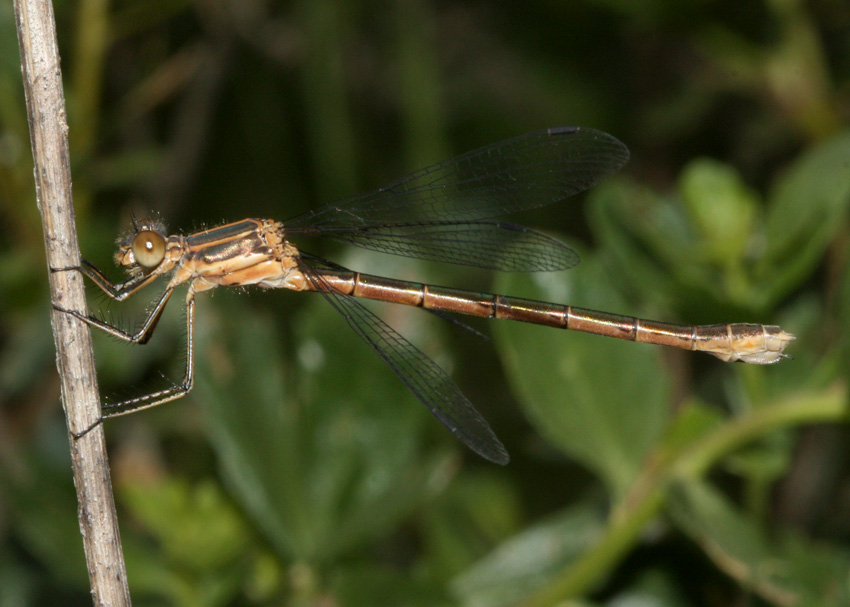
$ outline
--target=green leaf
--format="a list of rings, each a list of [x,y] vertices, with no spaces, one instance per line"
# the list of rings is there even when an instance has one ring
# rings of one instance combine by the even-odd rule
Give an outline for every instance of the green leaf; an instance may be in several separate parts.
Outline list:
[[[414,509],[429,490],[429,482],[444,460],[442,456],[423,454],[422,433],[434,421],[375,355],[353,334],[320,295],[312,294],[313,299],[297,315],[294,351],[297,362],[294,370],[285,362],[271,316],[248,310],[247,305],[231,297],[215,322],[215,336],[210,336],[209,318],[201,323],[199,337],[198,397],[208,411],[211,438],[219,454],[223,476],[233,496],[246,508],[281,556],[313,565],[327,561],[385,534]],[[224,317],[238,318],[239,323],[227,323]]]
[[[680,482],[671,494],[670,511],[678,525],[704,550],[706,554],[721,570],[747,588],[774,604],[795,604],[813,606],[844,605],[850,601],[847,583],[847,572],[850,565],[850,554],[826,543],[817,544],[791,533],[781,533],[778,539],[768,535],[759,520],[735,509],[714,487],[701,481]]]
[[[454,483],[437,499],[431,502],[422,516],[422,535],[428,557],[427,561],[433,577],[443,580],[452,578],[467,568],[490,551],[495,546],[521,529],[522,515],[519,496],[516,489],[502,472],[498,471],[487,473],[466,473]]]
[[[587,209],[588,221],[604,255],[608,272],[618,276],[622,291],[645,297],[657,307],[671,309],[679,295],[678,285],[684,284],[699,289],[706,279],[700,268],[700,254],[695,237],[678,201],[672,198],[659,196],[655,192],[624,179],[620,179],[598,187],[589,195]]]
[[[46,440],[19,453],[15,468],[8,466],[0,468],[0,492],[3,498],[3,508],[8,527],[19,543],[49,571],[65,588],[82,590],[87,587],[86,565],[81,546],[79,523],[76,518],[76,501],[72,482],[67,472],[71,468],[67,456],[67,437],[63,424],[61,432],[45,436]]]
[[[612,493],[618,495],[627,488],[665,427],[671,396],[670,380],[657,347],[635,344],[599,336],[563,332],[548,328],[505,322],[496,327],[497,343],[518,399],[538,431],[555,445],[590,468],[603,479]],[[498,282],[498,292],[620,313],[634,312],[620,298],[592,257],[568,274],[554,274],[534,276],[504,275]]]
[[[651,569],[643,573],[626,589],[618,593],[603,604],[608,607],[683,607],[694,604],[682,587],[682,580],[676,575],[675,570],[671,571]]]
[[[696,229],[708,259],[724,267],[737,266],[742,260],[753,226],[756,210],[757,196],[745,185],[736,171],[731,166],[706,158],[694,160],[686,166],[680,178],[679,189]]]
[[[757,276],[765,286],[770,299],[774,300],[783,296],[805,279],[819,262],[830,241],[839,229],[850,205],[850,132],[846,131],[806,152],[790,166],[786,174],[779,179],[770,195],[765,235],[766,247],[764,256],[757,268]]]
[[[118,488],[121,501],[138,522],[132,533],[124,539],[129,576],[134,592],[167,598],[170,604],[191,605],[227,605],[238,592],[250,573],[250,555],[252,537],[242,517],[216,484],[209,480],[192,485],[177,477],[150,479],[146,477],[131,483],[125,482]],[[157,542],[151,546],[151,536]]]
[[[399,568],[372,564],[345,566],[335,575],[331,583],[333,598],[330,603],[350,607],[433,607],[437,605],[447,605],[448,601],[438,586],[424,576],[413,576]]]
[[[521,533],[509,539],[455,580],[452,586],[453,593],[459,597],[463,604],[478,607],[492,607],[518,604],[547,582],[551,577],[567,568],[571,562],[593,544],[603,531],[605,526],[604,508],[592,500],[586,500],[526,529]]]
[[[680,408],[667,429],[660,445],[662,452],[676,455],[703,436],[716,429],[724,422],[724,416],[719,409],[694,399],[687,402]]]
[[[687,322],[719,322],[718,312],[720,308],[758,309],[762,299],[753,292],[754,286],[749,274],[749,266],[743,263],[744,250],[753,240],[754,196],[722,165],[701,161],[684,175],[681,186],[689,200],[687,204],[675,195],[661,195],[624,180],[596,189],[589,199],[588,219],[600,244],[599,253],[610,275],[617,275],[619,290],[659,308],[687,312]]]
[[[198,571],[215,570],[234,560],[247,543],[248,533],[243,521],[234,507],[219,490],[218,486],[209,481],[190,486],[183,480],[175,478],[125,485],[120,488],[122,502],[143,525],[161,542],[167,556],[184,569],[190,567]]]

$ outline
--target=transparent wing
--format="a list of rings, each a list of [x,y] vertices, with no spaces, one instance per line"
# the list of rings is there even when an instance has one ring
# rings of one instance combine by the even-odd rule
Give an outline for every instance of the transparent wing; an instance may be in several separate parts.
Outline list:
[[[303,257],[300,261],[300,268],[317,289],[334,308],[342,314],[348,324],[381,357],[412,392],[442,424],[472,450],[488,460],[504,465],[509,462],[509,455],[486,421],[443,370],[432,360],[354,298],[334,291],[310,266],[323,264],[323,260],[310,256],[308,264]],[[339,267],[328,263],[329,267]]]
[[[284,222],[289,233],[326,236],[365,248],[402,255],[473,265],[469,260],[487,258],[500,236],[540,250],[550,248],[552,258],[563,258],[553,268],[560,269],[576,258],[565,252],[569,248],[553,239],[543,240],[537,231],[521,232],[509,223],[487,223],[473,230],[473,223],[553,203],[590,188],[619,170],[628,161],[629,153],[625,145],[612,136],[596,130],[576,127],[560,127],[530,133],[481,148],[400,178],[385,187],[334,203]],[[483,267],[508,268],[515,266],[514,260],[504,256]],[[452,223],[457,226],[454,236],[439,237],[435,233],[447,230]],[[415,244],[402,244],[402,239]]]
[[[465,222],[488,219],[556,202],[589,188],[616,172],[627,162],[629,154],[625,145],[612,136],[596,130],[577,127],[559,127],[534,132],[483,147],[403,177],[382,188],[343,200],[294,218],[285,223],[290,229],[309,228],[327,229],[333,226],[355,227],[360,226],[432,222]]]
[[[413,225],[394,225],[378,227],[362,227],[355,231],[349,229],[325,231],[322,235],[375,251],[426,260],[467,265],[480,268],[512,272],[534,272],[566,270],[578,264],[579,256],[573,249],[558,240],[538,231],[522,226],[501,222],[480,222],[476,223],[437,223]]]

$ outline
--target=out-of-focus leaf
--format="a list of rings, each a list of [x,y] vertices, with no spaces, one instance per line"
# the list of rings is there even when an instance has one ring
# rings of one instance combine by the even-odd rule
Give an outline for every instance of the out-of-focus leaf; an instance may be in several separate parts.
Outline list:
[[[846,271],[850,268],[845,266],[838,287],[838,301],[836,307],[838,313],[837,317],[838,327],[838,332],[833,332],[836,344],[838,348],[843,370],[850,368],[850,272]]]
[[[115,6],[115,14],[111,16],[111,26],[113,30],[113,38],[117,40],[135,35],[149,28],[153,29],[162,23],[172,19],[183,10],[190,10],[190,3],[186,0],[146,0],[124,6]]]
[[[765,484],[777,479],[786,473],[793,453],[794,439],[790,434],[777,432],[766,436],[757,443],[732,455],[726,462],[727,469],[751,481]]]
[[[624,180],[596,190],[589,200],[589,220],[615,273],[619,273],[625,286],[647,296],[656,303],[674,309],[686,308],[697,314],[715,314],[719,304],[762,313],[809,274],[840,225],[840,219],[850,203],[850,136],[845,133],[808,152],[780,179],[769,198],[764,227],[756,223],[756,198],[729,167],[705,159],[689,165],[679,183],[683,200],[658,196]]]
[[[251,312],[235,298],[226,302],[227,317],[239,319],[230,323],[220,316],[213,326],[201,322],[198,397],[208,411],[211,437],[218,450],[225,479],[235,499],[242,503],[281,555],[315,565],[383,535],[413,509],[428,492],[433,473],[442,469],[443,457],[428,456],[422,448],[423,422],[434,423],[406,389],[354,335],[319,294],[307,294],[312,300],[298,315],[294,353],[298,364],[289,369],[281,355],[282,346],[271,317]],[[294,294],[276,293],[277,298]]]
[[[639,297],[663,309],[681,310],[688,322],[721,322],[718,312],[719,307],[759,311],[764,302],[744,262],[743,248],[754,240],[753,197],[746,194],[745,187],[720,165],[701,161],[680,184],[690,199],[689,206],[675,195],[663,196],[624,180],[596,190],[589,199],[588,220],[601,243],[600,254],[609,274],[618,276],[617,286],[621,292]],[[717,203],[718,182],[738,201]]]
[[[705,281],[700,268],[701,255],[694,236],[680,204],[675,199],[660,197],[650,190],[623,179],[596,188],[588,198],[587,211],[589,223],[604,252],[607,273],[618,276],[621,291],[641,294],[658,307],[671,310],[679,293],[676,288],[677,284],[697,288]]]
[[[724,417],[719,409],[705,404],[696,400],[691,400],[679,409],[674,419],[665,432],[661,445],[662,450],[674,454],[678,453],[692,443],[722,424]]]
[[[603,479],[612,493],[617,496],[629,485],[664,428],[670,403],[670,381],[657,348],[598,336],[562,332],[554,329],[504,322],[496,328],[497,343],[519,400],[538,431],[561,449],[590,468]],[[580,267],[567,274],[538,275],[533,278],[515,274],[502,276],[498,282],[498,292],[620,313],[634,312],[621,299],[593,259],[586,259]]]
[[[163,162],[163,151],[157,148],[139,148],[132,151],[115,155],[111,157],[103,157],[89,165],[90,177],[94,185],[99,189],[103,189],[127,187],[150,177]]]
[[[51,334],[45,328],[49,321],[47,308],[43,314],[17,315],[10,326],[7,338],[7,348],[0,351],[0,392],[8,398],[19,397],[23,389],[33,389],[33,383],[39,380],[45,366],[55,355]]]
[[[216,485],[206,482],[192,486],[177,478],[154,482],[121,487],[121,501],[143,525],[162,543],[165,553],[183,568],[192,567],[199,571],[214,570],[235,559],[247,543],[249,531],[231,503],[220,492]]]
[[[77,521],[73,487],[66,473],[67,467],[59,471],[41,454],[33,452],[25,460],[27,479],[16,479],[13,486],[11,478],[3,478],[4,507],[9,509],[8,515],[18,541],[33,555],[37,557],[57,578],[70,587],[83,589],[87,587],[86,566],[80,542],[79,525]]]
[[[66,434],[60,431],[48,435],[52,445],[46,441],[36,449],[20,452],[20,469],[13,475],[4,471],[0,474],[0,495],[4,510],[17,541],[67,587],[77,589],[86,589],[88,581],[76,514],[76,502],[72,484],[67,472],[69,465],[66,453],[56,447],[67,447]]]
[[[590,499],[585,501],[532,526],[505,542],[456,579],[452,586],[453,593],[461,599],[462,604],[478,607],[492,607],[518,604],[547,582],[555,574],[562,571],[579,555],[599,537],[605,525],[604,509]]]
[[[736,267],[740,264],[750,237],[756,212],[757,197],[743,182],[738,174],[730,166],[706,158],[693,161],[684,169],[679,182],[679,189],[705,249],[705,258],[724,267]]]
[[[448,600],[440,590],[441,586],[435,584],[424,576],[420,578],[395,568],[369,564],[345,567],[335,575],[331,583],[333,596],[328,600],[333,604],[344,605],[348,607],[430,607],[449,604]]]
[[[628,588],[604,603],[605,607],[685,607],[693,603],[680,591],[681,581],[666,571],[651,570],[641,576]]]
[[[0,164],[5,172],[16,165],[23,156],[27,156],[28,140],[26,112],[22,92],[19,52],[16,42],[16,23],[13,6],[7,5],[0,9],[0,103],[0,123],[2,127],[4,141],[0,153]],[[3,200],[0,205],[11,204],[12,200]],[[23,168],[28,162],[21,162],[16,168]]]
[[[845,131],[809,150],[793,163],[777,182],[769,198],[765,236],[766,240],[765,254],[757,268],[757,275],[771,300],[782,297],[808,275],[819,262],[827,245],[839,229],[850,205],[850,132]]]
[[[454,483],[437,499],[432,501],[422,517],[423,540],[427,549],[429,567],[433,577],[444,580],[454,577],[490,551],[492,547],[518,531],[521,526],[521,515],[519,497],[504,475],[498,472],[490,474],[467,474],[462,477],[462,482]]]
[[[37,583],[34,575],[26,568],[15,561],[15,555],[8,551],[3,551],[0,555],[0,605],[6,606],[35,604],[35,588]]]
[[[356,182],[355,172],[356,160],[354,122],[345,86],[346,71],[341,60],[344,55],[344,41],[355,32],[353,21],[344,17],[349,7],[342,3],[318,4],[310,0],[294,2],[294,10],[306,36],[303,46],[304,57],[299,64],[302,81],[301,91],[305,97],[306,120],[303,125],[316,177],[315,184],[322,198],[327,200],[354,193]]]
[[[748,491],[747,496],[751,507],[760,510],[768,497],[774,480],[787,471],[789,460],[793,445],[791,435],[785,432],[770,432],[741,448],[737,449],[730,455],[723,458],[723,464],[728,471],[741,477]],[[724,434],[730,422],[719,408],[707,404],[693,397],[679,410],[658,450],[658,461],[668,461],[675,466],[676,459],[687,453],[692,446],[699,445],[704,438],[710,442],[713,432],[715,438]]]
[[[618,12],[634,20],[634,22],[644,27],[656,26],[667,21],[672,18],[680,18],[684,15],[699,15],[703,5],[708,4],[710,0],[689,0],[685,2],[670,2],[666,0],[639,0],[635,1],[623,0],[592,0],[588,4],[604,7],[614,12]]]
[[[769,380],[762,386],[766,397],[780,397],[785,394],[803,389],[818,389],[826,387],[834,382],[836,375],[844,375],[848,367],[840,365],[840,344],[846,343],[835,329],[831,321],[825,322],[823,300],[812,292],[800,296],[789,302],[775,318],[775,322],[795,334],[796,340],[789,345],[787,352],[793,356],[793,360],[784,361],[764,374]],[[836,303],[836,308],[839,312],[843,309],[841,303]]]
[[[229,602],[248,574],[250,563],[245,555],[251,539],[250,531],[233,506],[213,483],[207,482],[192,486],[176,478],[120,486],[121,500],[138,520],[146,533],[155,538],[158,552],[154,555],[134,537],[128,551],[128,570],[134,591],[166,597],[173,604],[221,605]]]
[[[713,486],[701,481],[689,481],[678,484],[671,495],[670,511],[678,525],[700,546],[718,567],[741,584],[775,604],[795,604],[811,606],[827,606],[848,604],[847,570],[850,565],[850,554],[826,543],[818,544],[790,533],[782,533],[778,539],[767,535],[762,525],[755,518],[737,510]]]

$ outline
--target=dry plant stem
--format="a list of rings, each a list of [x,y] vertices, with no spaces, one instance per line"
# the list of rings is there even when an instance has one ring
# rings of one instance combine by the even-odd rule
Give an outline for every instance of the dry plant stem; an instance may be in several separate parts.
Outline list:
[[[52,5],[49,0],[15,0],[14,5],[32,148],[37,201],[43,224],[48,265],[57,268],[79,265],[80,258],[74,221],[65,106]],[[94,604],[116,606],[131,605],[114,504],[102,425],[78,439],[70,438],[72,462],[79,507],[78,514],[84,545]],[[68,425],[72,433],[78,433],[92,425],[99,417],[100,407],[89,328],[68,315],[54,310],[52,320],[63,401]],[[49,272],[52,303],[64,308],[85,311],[85,300],[82,278],[76,271]]]

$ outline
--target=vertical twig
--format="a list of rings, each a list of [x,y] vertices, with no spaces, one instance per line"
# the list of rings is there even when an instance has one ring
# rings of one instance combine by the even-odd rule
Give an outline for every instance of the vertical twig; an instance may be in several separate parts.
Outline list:
[[[14,4],[32,148],[37,201],[43,224],[48,265],[54,269],[78,265],[80,259],[74,220],[65,107],[53,12],[50,0],[15,0]],[[95,605],[131,605],[113,498],[102,425],[78,440],[70,438],[74,477],[79,504],[78,513],[93,596]],[[74,433],[86,429],[98,419],[100,409],[89,328],[65,314],[53,311],[52,320],[64,407],[69,427]],[[81,276],[75,271],[50,273],[51,301],[65,308],[85,310],[85,298]]]

